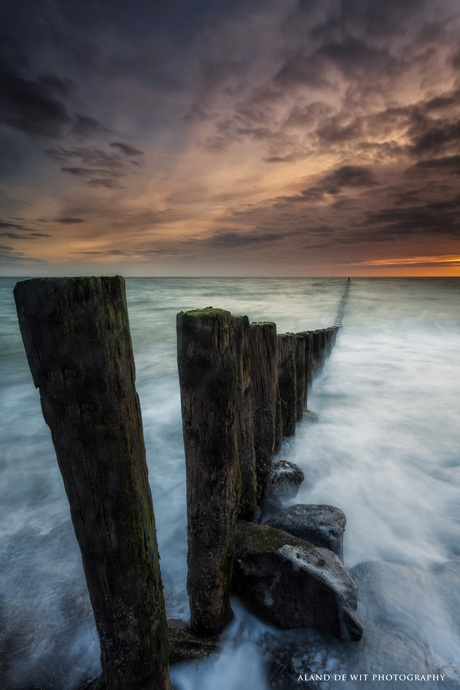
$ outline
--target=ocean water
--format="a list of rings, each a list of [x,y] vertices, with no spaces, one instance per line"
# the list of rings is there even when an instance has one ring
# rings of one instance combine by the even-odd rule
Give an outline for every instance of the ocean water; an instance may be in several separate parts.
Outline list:
[[[460,687],[460,279],[352,279],[345,303],[341,302],[347,283],[342,279],[127,279],[127,294],[148,461],[168,616],[187,619],[185,475],[176,358],[175,316],[178,311],[213,305],[256,320],[274,320],[280,333],[332,326],[342,305],[342,325],[335,346],[309,396],[308,407],[319,416],[318,424],[299,423],[295,437],[286,442],[279,456],[299,463],[307,477],[293,503],[325,503],[340,507],[347,515],[343,560],[359,587],[359,614],[365,630],[360,643],[341,642],[310,630],[280,632],[253,617],[239,600],[232,602],[236,618],[222,636],[218,654],[209,660],[174,667],[170,675],[177,690],[270,690],[270,672],[284,672],[286,688],[306,686],[311,673],[319,678],[313,687],[361,688]],[[78,550],[48,428],[42,418],[38,393],[34,388],[19,333],[12,293],[15,279],[2,278],[0,288],[0,688],[46,688],[70,690],[99,673],[99,647]]]

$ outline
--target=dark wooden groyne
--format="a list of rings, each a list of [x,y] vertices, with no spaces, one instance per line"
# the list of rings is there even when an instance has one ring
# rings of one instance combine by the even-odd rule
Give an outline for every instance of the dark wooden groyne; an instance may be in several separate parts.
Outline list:
[[[233,549],[239,498],[241,494],[241,469],[238,462],[237,441],[237,424],[238,406],[243,386],[239,356],[241,331],[230,312],[210,308],[182,313],[177,315],[178,359],[187,482],[188,573],[187,584],[191,613],[191,627],[198,635],[211,636],[220,633],[232,617],[230,602],[230,590],[233,562]]]
[[[135,387],[135,371],[123,278],[79,278],[35,279],[18,283],[14,290],[20,328],[34,384],[39,389],[43,415],[50,429],[70,508],[73,525],[79,545],[101,647],[102,674],[97,684],[98,690],[166,690],[170,688],[168,636],[152,500],[148,479],[140,406]]]
[[[188,542],[188,588],[192,626],[196,634],[206,636],[220,632],[231,617],[230,594],[234,551],[236,516],[251,521],[262,514],[274,454],[280,450],[283,438],[294,436],[297,422],[302,420],[313,378],[319,374],[336,338],[338,326],[311,331],[276,335],[275,323],[252,324],[248,329],[247,317],[234,317],[228,312],[210,307],[177,314],[178,360],[187,482]]]
[[[148,480],[140,406],[135,387],[135,370],[123,278],[46,278],[17,283],[14,293],[22,337],[35,386],[39,388],[43,415],[51,432],[79,546],[101,646],[102,674],[94,687],[98,690],[166,690],[170,689],[168,636],[152,500]],[[202,638],[218,635],[232,618],[230,599],[237,517],[257,522],[263,511],[274,453],[281,449],[282,439],[293,435],[306,407],[309,391],[335,341],[341,319],[330,328],[277,335],[275,323],[249,323],[248,318],[210,307],[177,315],[178,362],[187,481],[188,572],[187,581],[193,631]]]

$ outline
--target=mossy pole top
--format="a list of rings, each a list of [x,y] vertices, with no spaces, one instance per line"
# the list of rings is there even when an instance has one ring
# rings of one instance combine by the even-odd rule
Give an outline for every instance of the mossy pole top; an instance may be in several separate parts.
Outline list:
[[[18,283],[14,291],[20,327],[34,383],[39,388],[44,418],[50,429],[70,506],[72,520],[79,545],[101,645],[102,674],[97,686],[102,690],[166,690],[170,689],[168,639],[152,499],[149,485],[139,400],[135,388],[135,370],[123,279],[119,276],[98,278],[66,278],[34,279]]]

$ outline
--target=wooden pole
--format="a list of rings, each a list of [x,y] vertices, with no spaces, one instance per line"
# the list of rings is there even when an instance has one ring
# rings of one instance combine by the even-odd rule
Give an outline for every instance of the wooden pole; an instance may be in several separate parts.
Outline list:
[[[308,401],[308,395],[312,382],[313,358],[313,352],[314,348],[313,343],[313,336],[312,332],[308,331],[304,331],[297,334],[297,336],[304,336],[305,352],[305,391],[304,406],[307,407]]]
[[[303,416],[304,405],[306,404],[307,393],[306,366],[306,342],[307,338],[305,334],[301,333],[296,333],[296,391],[297,395],[296,404],[296,415],[297,421],[301,420]]]
[[[275,445],[276,404],[277,396],[277,345],[276,324],[268,322],[269,323],[251,323],[250,330],[251,376],[253,395],[254,443],[256,461],[257,493],[257,505],[262,508],[267,491]]]
[[[231,619],[230,594],[238,498],[238,483],[241,489],[241,475],[238,471],[236,408],[238,400],[237,361],[234,332],[234,320],[229,312],[211,308],[178,313],[177,318],[178,362],[187,482],[188,542],[188,571],[187,584],[191,613],[191,625],[195,633],[204,637],[219,634]]]
[[[39,388],[44,418],[50,429],[70,506],[71,515],[81,554],[101,646],[102,674],[97,687],[106,690],[154,690],[170,688],[168,639],[153,507],[148,478],[140,406],[135,387],[135,370],[123,279],[119,277],[101,278],[37,278],[18,283],[14,291],[21,333],[35,386]]]
[[[322,329],[318,329],[311,332],[312,336],[312,379],[316,377],[320,372],[322,368],[323,360],[324,340],[323,333]]]
[[[257,489],[256,458],[254,444],[254,430],[253,397],[251,374],[254,368],[251,360],[249,319],[246,315],[239,317],[234,317],[234,332],[237,362],[237,390],[236,421],[238,460],[241,476],[241,485],[238,518],[253,522],[255,518],[257,506]]]
[[[281,397],[279,385],[277,380],[276,391],[276,403],[275,426],[275,441],[274,454],[278,453],[282,449],[283,433],[283,425],[282,410]]]
[[[286,333],[277,336],[278,340],[278,354],[277,358],[278,380],[281,404],[281,413],[283,429],[283,436],[287,437],[295,435],[296,422],[297,420],[296,405],[297,397],[296,374],[296,335],[292,333]]]

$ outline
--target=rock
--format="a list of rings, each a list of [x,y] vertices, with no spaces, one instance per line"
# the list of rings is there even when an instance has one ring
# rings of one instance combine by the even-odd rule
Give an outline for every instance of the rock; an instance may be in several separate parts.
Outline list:
[[[423,690],[460,690],[460,671],[457,659],[460,642],[460,558],[428,569],[410,565],[377,561],[358,564],[350,572],[359,589],[359,601],[358,612],[366,632],[360,642],[343,642],[314,629],[284,632],[268,630],[260,646],[271,660],[269,687],[278,690],[295,690],[300,687],[318,690],[330,685],[322,681],[298,681],[299,674],[315,677],[329,673],[333,682],[335,674],[346,674],[347,680],[331,684],[342,690],[356,690],[371,687],[376,690],[404,689],[411,684]],[[410,683],[408,674],[425,675],[428,680]],[[367,683],[363,675],[360,680],[352,680],[350,676],[368,673]],[[386,674],[401,674],[401,679],[390,681]]]
[[[302,419],[310,423],[318,423],[319,419],[317,414],[307,409],[303,409]]]
[[[338,557],[329,550],[317,547],[287,533],[269,526],[239,521],[237,526],[236,549],[234,568],[233,587],[236,592],[249,598],[250,604],[261,617],[282,629],[305,627],[316,627],[344,640],[359,640],[362,635],[362,627],[355,613],[357,606],[357,588]]]
[[[296,464],[286,460],[280,460],[272,465],[272,469],[269,482],[269,494],[272,501],[277,502],[274,497],[279,500],[294,498],[297,495],[300,484],[304,481],[304,474],[301,468]]]
[[[218,637],[208,638],[198,637],[193,632],[190,626],[180,619],[170,619],[167,621],[168,627],[170,650],[170,664],[178,663],[184,661],[190,661],[206,658],[216,650]]]
[[[279,511],[263,524],[285,531],[318,547],[330,549],[342,560],[343,554],[343,537],[346,521],[345,513],[338,508],[327,505],[306,505],[298,504]]]

